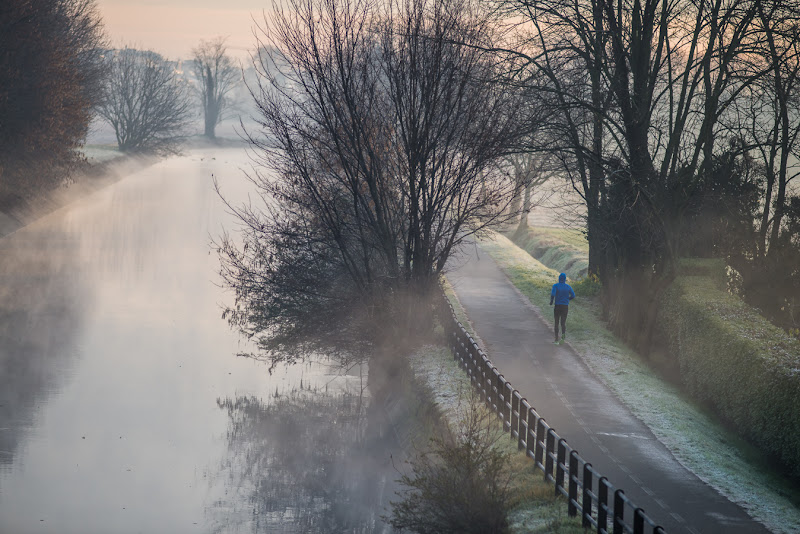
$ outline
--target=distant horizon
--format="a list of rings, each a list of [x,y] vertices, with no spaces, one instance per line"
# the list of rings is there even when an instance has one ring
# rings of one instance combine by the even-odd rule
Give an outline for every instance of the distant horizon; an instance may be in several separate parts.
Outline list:
[[[182,60],[191,59],[193,49],[202,41],[225,36],[230,56],[247,62],[250,52],[256,48],[256,39],[253,33],[257,21],[261,24],[263,12],[270,10],[271,2],[256,2],[252,0],[229,0],[224,3],[206,0],[168,0],[164,3],[151,0],[97,0],[98,11],[102,18],[109,47],[116,48],[127,46],[154,51],[171,60]],[[226,7],[215,7],[220,4]]]

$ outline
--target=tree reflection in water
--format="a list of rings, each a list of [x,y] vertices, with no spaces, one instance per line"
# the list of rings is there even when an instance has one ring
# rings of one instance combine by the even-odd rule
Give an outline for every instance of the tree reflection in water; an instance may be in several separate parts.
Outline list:
[[[363,395],[345,392],[323,393],[301,390],[275,397],[268,403],[253,397],[218,399],[218,406],[229,414],[228,441],[229,455],[221,471],[229,478],[225,498],[216,503],[213,514],[226,519],[219,532],[316,533],[384,533],[392,531],[379,517],[388,511],[388,502],[394,493],[396,473],[391,462],[391,442],[373,429]],[[237,525],[230,524],[238,512],[240,518]]]
[[[48,398],[62,387],[79,355],[76,345],[76,334],[81,331],[87,306],[85,300],[88,293],[82,282],[78,267],[80,259],[76,254],[81,242],[74,233],[47,225],[36,224],[0,240],[0,469],[13,462],[18,447],[29,430],[34,427],[38,411],[47,404]]]

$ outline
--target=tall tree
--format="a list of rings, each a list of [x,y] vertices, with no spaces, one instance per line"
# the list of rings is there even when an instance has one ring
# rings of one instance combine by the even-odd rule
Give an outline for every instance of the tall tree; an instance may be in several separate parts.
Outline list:
[[[103,64],[101,59],[103,40],[101,22],[94,0],[8,0],[0,3],[0,116],[0,188],[6,203],[56,185],[62,181],[81,158],[75,149],[81,146],[87,133],[92,109],[102,90]]]
[[[514,59],[531,67],[529,79],[538,85],[539,92],[562,112],[562,118],[554,124],[552,150],[560,153],[587,204],[591,271],[599,274],[606,287],[606,311],[620,333],[646,352],[653,330],[657,297],[673,277],[679,231],[687,204],[686,193],[713,153],[720,117],[747,85],[764,74],[747,64],[760,37],[755,22],[760,1],[717,0],[710,2],[651,0],[582,0],[577,2],[510,0],[506,4],[530,22],[525,48],[506,50]],[[638,297],[633,305],[624,297],[634,286]],[[737,75],[746,70],[750,78]]]
[[[114,129],[120,151],[131,153],[164,153],[174,151],[183,136],[189,115],[186,85],[177,75],[175,67],[155,52],[125,48],[108,52],[109,71],[104,98],[97,111]]]
[[[797,328],[800,322],[797,304],[800,300],[800,274],[792,266],[799,254],[797,228],[789,219],[797,217],[792,211],[800,194],[792,185],[800,175],[800,29],[800,5],[796,2],[767,2],[759,5],[757,21],[762,38],[755,62],[764,73],[756,82],[749,85],[746,93],[724,117],[730,132],[741,144],[738,156],[760,171],[760,197],[749,212],[753,219],[750,232],[739,236],[735,246],[725,248],[725,254],[742,277],[741,290],[745,298],[777,323],[787,328]]]
[[[267,202],[263,210],[247,209],[238,211],[245,224],[244,247],[237,247],[230,239],[221,243],[224,276],[238,297],[229,317],[249,334],[260,337],[266,349],[286,349],[298,341],[325,338],[330,342],[345,339],[349,349],[355,336],[371,342],[404,338],[413,327],[430,328],[427,297],[453,252],[466,238],[502,218],[513,191],[513,182],[494,172],[497,160],[507,153],[524,126],[514,114],[517,94],[507,88],[489,83],[497,74],[480,47],[489,44],[486,23],[472,4],[457,0],[423,0],[379,6],[363,0],[298,0],[277,14],[265,39],[280,46],[280,53],[257,58],[262,81],[254,91],[265,135],[250,135],[260,161],[271,173],[252,176]]]
[[[558,176],[558,168],[552,158],[545,154],[537,154],[530,152],[520,152],[509,155],[505,161],[511,168],[514,184],[514,191],[510,207],[510,214],[514,216],[518,215],[518,229],[524,229],[528,227],[528,217],[532,209],[533,195],[535,188]]]
[[[224,38],[220,37],[212,40],[203,40],[193,51],[193,69],[195,77],[199,84],[196,90],[201,100],[204,116],[204,135],[211,139],[215,139],[215,128],[224,118],[225,112],[230,106],[229,96],[241,77],[240,70],[235,64],[232,58],[228,56]]]
[[[787,195],[790,182],[800,176],[800,163],[797,158],[800,146],[800,4],[794,3],[790,5],[775,4],[766,6],[759,5],[759,21],[765,42],[763,52],[766,74],[752,93],[749,134],[764,165],[766,185],[764,204],[759,223],[758,256],[769,255],[768,244],[778,241],[787,204]]]

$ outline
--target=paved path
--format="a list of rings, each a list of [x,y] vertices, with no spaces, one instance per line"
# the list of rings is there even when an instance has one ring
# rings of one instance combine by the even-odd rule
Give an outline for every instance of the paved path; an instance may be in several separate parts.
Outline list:
[[[594,467],[670,533],[767,533],[767,529],[753,520],[738,506],[729,501],[682,466],[642,422],[635,417],[607,387],[603,385],[568,345],[558,346],[552,344],[552,321],[546,322],[535,312],[529,301],[518,293],[495,262],[483,250],[472,248],[464,262],[448,276],[491,360],[549,424]]]

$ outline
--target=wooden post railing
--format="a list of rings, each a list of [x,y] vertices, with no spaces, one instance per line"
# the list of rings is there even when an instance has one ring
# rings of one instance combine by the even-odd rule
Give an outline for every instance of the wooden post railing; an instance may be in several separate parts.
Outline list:
[[[568,513],[571,517],[580,515],[583,527],[594,530],[599,534],[665,534],[665,530],[654,522],[641,508],[637,507],[627,498],[622,490],[612,486],[608,479],[593,469],[538,413],[491,362],[457,319],[453,309],[442,294],[441,317],[448,345],[455,359],[468,375],[472,384],[478,391],[481,399],[502,421],[503,427],[533,461],[535,466],[543,472],[545,480],[554,481],[555,493],[566,497]],[[609,503],[609,494],[613,495],[613,503]]]

